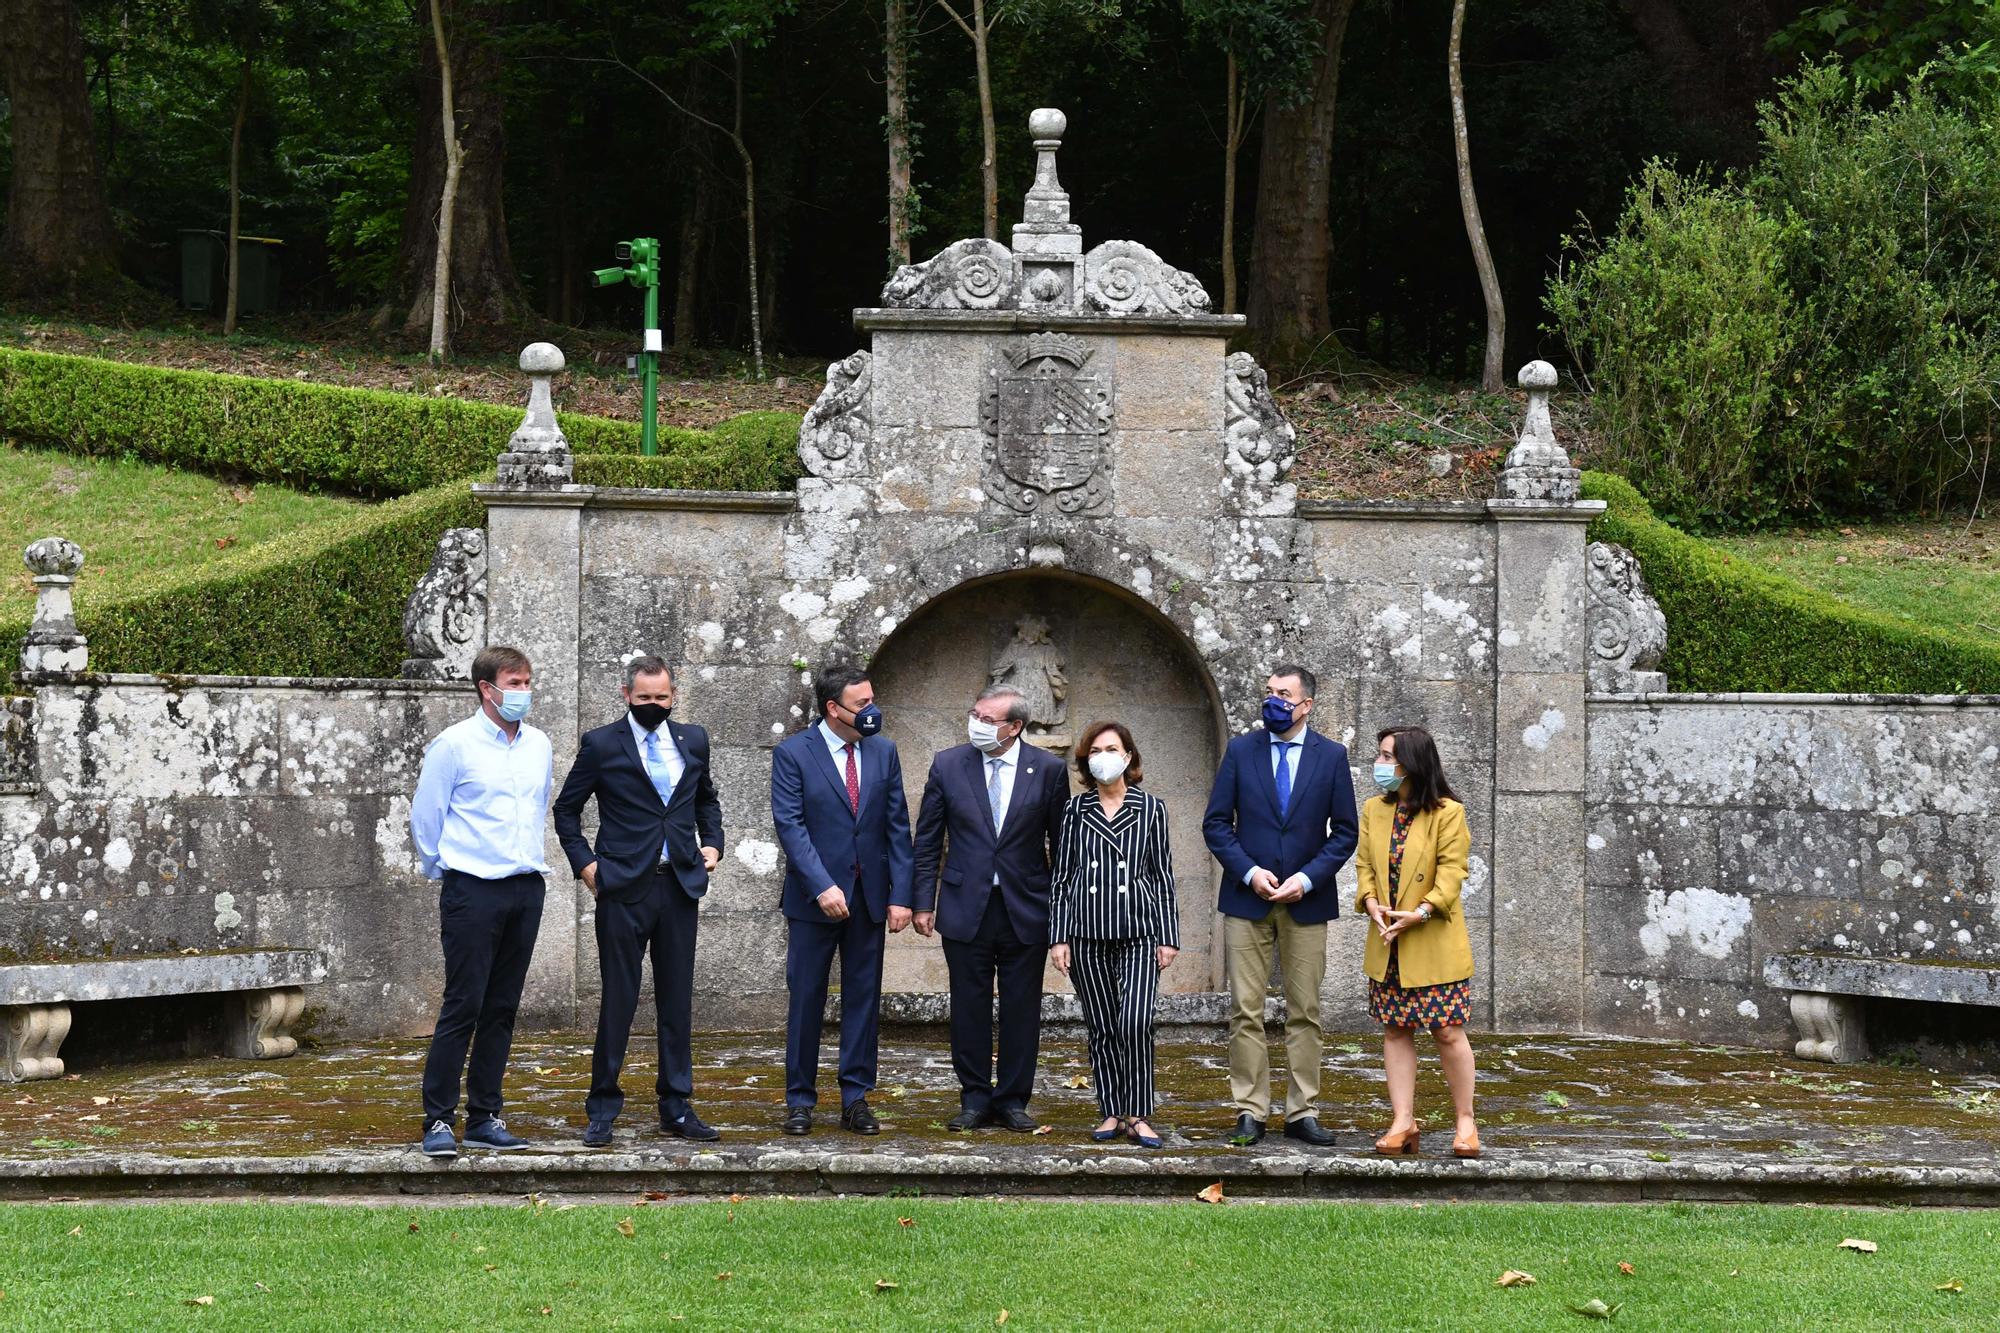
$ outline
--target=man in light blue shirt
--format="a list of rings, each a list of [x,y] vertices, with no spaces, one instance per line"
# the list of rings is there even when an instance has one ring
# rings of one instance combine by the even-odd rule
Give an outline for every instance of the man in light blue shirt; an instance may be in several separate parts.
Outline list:
[[[505,1151],[527,1146],[501,1122],[501,1087],[518,1005],[542,916],[546,869],[543,830],[552,784],[552,748],[546,733],[524,722],[531,700],[531,664],[514,648],[489,645],[474,658],[472,673],[480,711],[440,733],[427,748],[410,816],[413,843],[425,876],[440,880],[440,934],[445,966],[444,991],[425,1067],[423,1153],[445,1159],[458,1153],[454,1130],[461,1071],[465,1072],[467,1145]]]

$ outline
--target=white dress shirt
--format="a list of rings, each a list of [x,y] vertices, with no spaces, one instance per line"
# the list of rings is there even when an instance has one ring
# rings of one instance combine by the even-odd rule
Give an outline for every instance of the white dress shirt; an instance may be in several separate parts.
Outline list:
[[[652,733],[638,724],[628,711],[626,718],[644,764],[647,754],[648,736],[657,736],[657,748],[667,773],[670,792],[678,785],[685,771],[685,760],[679,751],[668,724],[664,722]]]
[[[857,787],[865,790],[865,775],[862,765],[860,741],[850,742],[836,733],[827,721],[822,720],[817,729],[827,745],[837,773],[844,783],[846,770],[846,749],[851,743],[854,747],[855,770],[857,777]]]
[[[552,746],[545,733],[523,721],[512,739],[482,711],[445,729],[428,745],[410,812],[411,835],[422,871],[430,879],[441,879],[446,868],[486,880],[528,873],[546,873],[544,827],[552,785]]]

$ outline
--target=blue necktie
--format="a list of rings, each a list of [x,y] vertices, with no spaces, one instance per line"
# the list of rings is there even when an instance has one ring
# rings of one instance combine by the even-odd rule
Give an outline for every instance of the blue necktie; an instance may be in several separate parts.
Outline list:
[[[1282,817],[1288,813],[1289,799],[1291,794],[1292,780],[1289,762],[1289,753],[1295,743],[1281,741],[1277,743],[1278,757],[1275,777],[1278,806]]]
[[[1002,801],[1001,768],[1002,760],[997,757],[988,761],[990,770],[987,791],[993,826],[996,834],[1001,830],[1003,812]]]
[[[663,805],[670,803],[673,786],[659,746],[657,732],[646,733],[645,764],[648,775]],[[661,860],[669,860],[667,846],[663,840]]]

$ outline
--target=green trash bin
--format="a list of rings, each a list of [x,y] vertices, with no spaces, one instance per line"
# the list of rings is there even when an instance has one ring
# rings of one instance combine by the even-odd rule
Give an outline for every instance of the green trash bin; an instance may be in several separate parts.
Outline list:
[[[182,229],[181,234],[181,304],[192,309],[223,311],[227,296],[227,233],[211,229]],[[280,259],[283,242],[274,238],[238,235],[239,276],[238,304],[240,316],[270,311],[278,307],[280,288]]]

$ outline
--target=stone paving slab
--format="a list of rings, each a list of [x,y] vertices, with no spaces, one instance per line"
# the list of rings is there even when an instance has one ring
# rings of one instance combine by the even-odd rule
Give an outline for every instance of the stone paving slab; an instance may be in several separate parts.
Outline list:
[[[1877,1065],[1832,1068],[1752,1050],[1601,1039],[1477,1035],[1486,1158],[1472,1163],[1448,1158],[1449,1110],[1434,1061],[1427,1061],[1418,1088],[1428,1152],[1391,1162],[1367,1150],[1386,1122],[1377,1051],[1358,1037],[1330,1040],[1321,1121],[1340,1136],[1332,1150],[1306,1150],[1274,1136],[1253,1150],[1231,1147],[1222,1043],[1164,1044],[1159,1051],[1163,1151],[1088,1142],[1096,1111],[1081,1043],[1057,1036],[1045,1041],[1036,1111],[1049,1133],[949,1135],[942,1126],[957,1104],[947,1049],[924,1036],[885,1039],[876,1105],[885,1133],[867,1140],[821,1120],[806,1140],[782,1137],[782,1049],[769,1033],[707,1036],[696,1045],[696,1104],[724,1138],[703,1148],[658,1133],[650,1108],[651,1052],[644,1038],[613,1147],[594,1151],[579,1144],[590,1045],[579,1037],[538,1037],[517,1042],[507,1122],[536,1145],[532,1152],[434,1163],[414,1151],[423,1042],[379,1042],[311,1050],[281,1064],[213,1060],[97,1069],[0,1093],[0,1197],[580,1193],[877,1193],[1174,1196],[1220,1181],[1230,1195],[1601,1200],[1689,1199],[2000,1205],[2000,1079]]]

